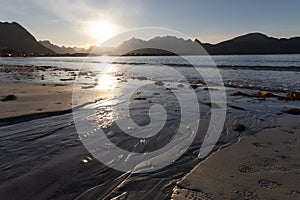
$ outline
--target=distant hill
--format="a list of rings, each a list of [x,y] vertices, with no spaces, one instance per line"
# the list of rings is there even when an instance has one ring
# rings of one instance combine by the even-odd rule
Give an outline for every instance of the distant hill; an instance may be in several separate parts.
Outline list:
[[[58,54],[75,54],[73,55],[82,54],[87,54],[93,50],[94,46],[91,46],[91,47],[87,49],[78,47],[70,47],[60,46],[53,44],[48,40],[43,40],[45,41],[37,41],[45,47],[53,51]]]
[[[52,44],[50,41],[46,40],[42,41],[39,41],[40,44],[49,49],[59,54],[73,54],[78,52],[74,49],[70,47],[61,46],[61,47],[57,45]]]
[[[190,40],[185,40],[181,38],[177,38],[173,36],[165,36],[163,37],[156,37],[147,41],[146,41],[139,39],[133,38],[129,40],[125,41],[120,45],[115,48],[114,53],[114,54],[121,55],[126,55],[129,53],[133,55],[138,55],[136,54],[143,55],[165,55],[166,51],[170,51],[174,52],[169,54],[179,54],[183,55],[188,54],[204,54],[203,49],[199,48],[200,46],[197,42]],[[154,50],[156,49],[157,51]]]
[[[160,50],[175,49],[177,54],[184,55],[197,55],[206,54],[201,47],[202,46],[208,53],[213,55],[246,54],[300,54],[300,37],[296,37],[288,39],[279,39],[267,36],[263,34],[259,33],[251,33],[244,35],[216,44],[203,43],[196,39],[195,41],[189,40],[185,40],[181,38],[177,38],[172,36],[156,37],[150,40],[146,41],[139,39],[133,38],[129,40],[125,41],[120,45],[116,47],[114,53],[118,55],[164,55],[167,53]],[[172,56],[172,53],[168,54]]]
[[[131,51],[130,52],[121,54],[121,55],[126,56],[155,56],[160,55],[158,56],[163,56],[178,55],[178,54],[170,52],[170,51],[163,50],[159,49],[151,48],[141,48],[143,49],[139,49]]]
[[[11,53],[14,55],[22,54],[39,55],[47,55],[56,54],[51,50],[38,43],[36,39],[24,28],[22,26],[15,22],[9,23],[5,22],[5,23],[0,22],[0,52],[6,52]]]
[[[300,37],[296,37],[288,39],[283,38],[281,39],[270,37],[261,33],[252,33],[243,35],[230,40],[225,41],[214,45],[210,44],[203,44],[198,41],[207,51],[208,53],[217,55],[222,54],[280,54],[295,54],[300,53]]]

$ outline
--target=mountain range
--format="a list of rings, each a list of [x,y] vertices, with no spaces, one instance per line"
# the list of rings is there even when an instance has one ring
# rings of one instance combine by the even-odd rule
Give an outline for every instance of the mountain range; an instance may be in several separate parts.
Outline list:
[[[212,55],[247,54],[300,54],[300,37],[287,38],[273,38],[261,33],[251,33],[244,35],[225,41],[215,44],[203,43],[197,39],[193,40],[187,40],[171,36],[156,37],[146,41],[136,38],[132,38],[115,47],[101,47],[92,46],[87,49],[75,47],[70,47],[60,46],[53,44],[49,41],[38,41],[23,27],[19,24],[15,22],[9,23],[5,22],[0,24],[0,56],[22,56],[26,55],[31,56],[75,55],[86,55],[92,52],[96,55],[172,55],[176,54],[183,55],[199,55],[208,53]]]
[[[0,52],[4,52],[23,55],[21,54],[38,55],[44,55],[55,54],[55,52],[45,47],[39,43],[37,41],[27,30],[17,23],[16,22],[8,23],[7,22],[3,23],[0,22]]]

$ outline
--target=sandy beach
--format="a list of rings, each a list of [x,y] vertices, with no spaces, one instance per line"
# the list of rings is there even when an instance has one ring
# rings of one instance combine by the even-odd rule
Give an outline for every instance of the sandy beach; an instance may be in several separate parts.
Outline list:
[[[187,199],[282,199],[300,199],[300,156],[298,152],[300,151],[300,133],[299,118],[295,117],[285,117],[278,122],[278,127],[264,130],[252,136],[244,136],[234,145],[220,149],[196,167],[180,181],[177,184],[173,191],[172,199],[176,200]]]
[[[0,95],[1,99],[5,98],[8,95],[15,95],[17,100],[7,101],[0,101],[1,119],[5,118],[44,112],[51,112],[58,111],[67,110],[72,108],[72,86],[64,85],[58,85],[52,84],[46,85],[34,83],[33,84],[27,83],[16,83],[0,82]]]
[[[72,112],[72,94],[74,90],[82,90],[78,87],[75,87],[71,84],[46,84],[36,83],[14,82],[0,82],[0,99],[1,97],[0,106],[1,114],[0,119],[0,123],[5,122],[4,124],[9,124],[8,121],[11,124],[15,123],[29,120]],[[109,95],[109,91],[105,90],[95,90],[95,99],[105,98]],[[5,98],[10,95],[13,95],[16,99],[6,101]],[[88,102],[93,100],[87,98],[83,100],[80,100]]]

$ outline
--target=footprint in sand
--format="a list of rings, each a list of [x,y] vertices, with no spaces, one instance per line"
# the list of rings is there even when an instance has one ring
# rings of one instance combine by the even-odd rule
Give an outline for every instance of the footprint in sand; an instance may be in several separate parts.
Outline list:
[[[212,199],[208,194],[201,191],[189,189],[181,189],[177,191],[176,191],[173,195],[171,199],[177,200],[181,199],[190,200],[212,200]]]
[[[277,156],[280,160],[286,161],[290,160],[288,159],[290,158],[284,155],[281,155]]]
[[[242,173],[255,173],[265,171],[273,171],[278,170],[283,171],[287,171],[287,169],[285,166],[284,168],[278,164],[278,160],[277,159],[269,158],[260,158],[255,161],[255,163],[251,163],[242,165],[237,169]],[[284,159],[283,157],[282,159]]]
[[[298,144],[298,139],[296,138],[289,138],[288,140],[283,143],[284,144],[286,144],[288,149],[290,150]]]
[[[244,191],[238,190],[235,191],[235,192],[237,195],[237,199],[257,199],[257,194],[254,192],[249,191],[245,190]]]
[[[258,184],[262,187],[267,190],[275,189],[281,186],[282,185],[274,181],[272,181],[265,179],[260,179],[258,182]]]
[[[208,194],[204,192],[200,189],[194,189],[190,187],[191,185],[188,181],[184,180],[183,181],[179,181],[181,182],[177,184],[176,189],[172,196],[172,199],[176,200],[183,199],[192,199],[199,200],[197,199],[206,200],[210,200],[212,199]]]
[[[260,148],[266,148],[272,145],[272,143],[268,142],[263,143],[255,142],[251,144],[254,146]]]
[[[247,165],[243,165],[239,167],[239,171],[243,173],[254,173],[260,171],[254,167],[256,166]]]
[[[293,130],[281,129],[283,131],[288,133],[289,134],[295,134],[295,131]]]
[[[289,145],[295,146],[298,142],[298,139],[296,138],[290,138],[289,141]]]
[[[272,166],[277,163],[277,160],[276,159],[268,158],[264,158],[263,161],[263,166],[267,167]]]
[[[300,197],[300,191],[294,190],[293,189],[290,193],[290,196],[293,197]]]

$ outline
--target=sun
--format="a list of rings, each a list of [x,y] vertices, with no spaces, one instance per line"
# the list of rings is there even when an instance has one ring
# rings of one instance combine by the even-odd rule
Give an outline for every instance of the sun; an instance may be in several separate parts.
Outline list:
[[[91,25],[90,32],[91,36],[96,39],[100,41],[104,41],[107,40],[112,37],[116,34],[116,30],[115,26],[107,21],[101,21],[103,22],[98,22]]]

